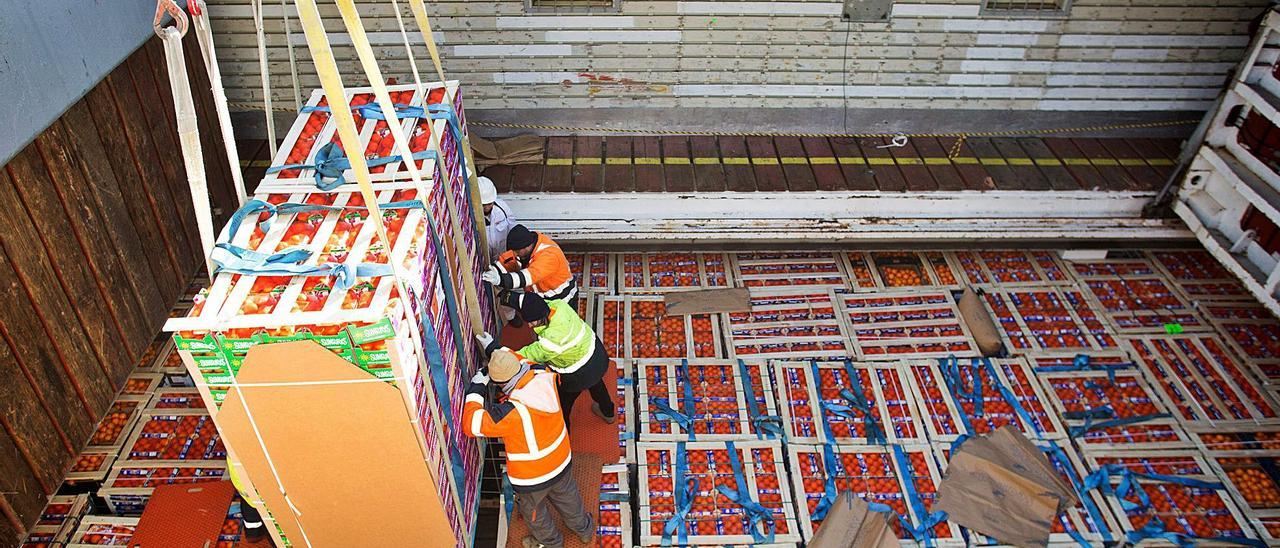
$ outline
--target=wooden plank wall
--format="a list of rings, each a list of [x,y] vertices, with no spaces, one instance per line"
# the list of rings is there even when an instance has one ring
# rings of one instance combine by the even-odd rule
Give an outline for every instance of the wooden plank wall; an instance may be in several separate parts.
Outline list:
[[[148,343],[157,335],[170,308],[202,264],[192,202],[185,178],[162,45],[154,37],[140,48],[0,170],[0,198],[7,210],[0,217],[0,426],[0,546],[15,545],[37,518],[47,498],[58,490],[66,470],[117,393]],[[197,102],[210,190],[222,218],[235,208],[230,175],[216,126],[203,122],[215,120],[206,73],[193,35],[186,40],[188,69]]]

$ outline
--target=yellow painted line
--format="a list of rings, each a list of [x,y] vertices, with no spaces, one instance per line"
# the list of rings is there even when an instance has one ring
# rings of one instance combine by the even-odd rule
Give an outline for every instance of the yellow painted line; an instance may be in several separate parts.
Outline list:
[[[627,158],[609,157],[604,159],[607,165],[628,165],[632,164],[632,158]]]
[[[658,165],[662,163],[662,159],[653,157],[637,157],[632,159],[632,163],[639,165]],[[687,159],[685,159],[685,163],[687,163]]]
[[[897,163],[901,165],[919,165],[923,163],[921,159],[917,158],[898,158]]]
[[[696,165],[710,165],[719,164],[720,162],[719,158],[709,157],[695,157],[692,162]]]
[[[978,158],[974,157],[956,157],[951,159],[952,162],[956,164],[970,165],[974,165],[979,163]]]
[[[1119,159],[1118,161],[1120,165],[1127,166],[1146,166],[1147,164],[1144,160],[1140,159]]]
[[[553,166],[568,166],[573,164],[573,160],[566,158],[548,158],[546,161],[546,165]]]
[[[942,157],[926,157],[923,162],[927,165],[949,165],[952,163],[950,158]]]
[[[1118,161],[1114,159],[1092,159],[1091,161],[1094,165],[1109,166],[1115,166],[1120,165]]]
[[[1153,166],[1171,166],[1175,164],[1173,160],[1165,158],[1156,158],[1152,159],[1147,159],[1146,162]]]
[[[859,165],[866,164],[866,159],[862,157],[838,157],[837,159],[840,164],[852,164]]]
[[[802,157],[781,157],[780,159],[782,164],[795,165],[803,165],[809,163],[806,158]]]
[[[1004,158],[979,158],[980,163],[984,165],[1008,165]]]
[[[663,162],[667,164],[680,165],[688,165],[691,163],[689,158],[681,157],[667,157],[663,159]],[[702,160],[701,158],[697,160]]]
[[[725,157],[721,159],[723,164],[730,165],[750,165],[750,159],[743,157]]]
[[[757,165],[778,165],[779,162],[777,158],[751,158],[751,163]]]
[[[1066,158],[1062,161],[1067,165],[1091,165],[1091,163],[1088,159],[1082,158]]]
[[[1036,158],[1035,161],[1036,165],[1045,166],[1061,166],[1062,162],[1058,159],[1046,158]]]
[[[1034,165],[1033,159],[1025,158],[1008,158],[1007,161],[1009,165],[1016,166],[1030,166]]]
[[[812,157],[808,159],[810,164],[819,165],[831,165],[836,163],[837,159],[834,157]]]
[[[893,165],[894,163],[893,158],[886,158],[870,157],[866,159],[868,164],[873,165]]]
[[[586,157],[581,158],[577,158],[576,163],[580,165],[601,165],[601,158],[595,157],[597,158]]]

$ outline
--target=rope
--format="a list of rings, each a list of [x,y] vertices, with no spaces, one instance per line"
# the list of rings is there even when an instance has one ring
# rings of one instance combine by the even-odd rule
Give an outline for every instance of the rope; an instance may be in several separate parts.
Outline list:
[[[226,100],[225,92],[216,55],[207,8],[203,0],[198,0],[200,8],[192,12],[192,22],[201,50],[203,60],[211,84],[217,118],[237,198],[241,206],[248,200],[243,178],[242,171],[238,168],[240,161]]]
[[[169,26],[161,32],[171,90],[173,98],[180,145],[205,260],[207,272],[215,272],[210,255],[213,250],[215,238],[202,149],[199,134],[195,108],[187,73],[181,32]]]
[[[292,39],[293,35],[289,19],[289,15],[288,0],[281,0],[281,7],[285,37],[290,69],[292,88],[294,96],[294,111],[300,111],[304,104],[302,98],[298,76],[296,58]]]
[[[268,137],[269,151],[273,159],[277,153],[277,144],[276,133],[273,116],[274,109],[270,85],[270,75],[266,52],[262,0],[251,0],[251,7],[255,25],[259,65],[264,100],[262,107],[264,112]]]

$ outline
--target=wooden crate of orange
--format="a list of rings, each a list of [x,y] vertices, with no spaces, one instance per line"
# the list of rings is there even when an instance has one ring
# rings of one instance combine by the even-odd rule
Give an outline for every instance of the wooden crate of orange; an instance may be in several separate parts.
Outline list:
[[[104,516],[98,515],[86,515],[81,521],[66,548],[89,548],[99,546],[124,546],[128,545],[136,530],[139,518],[133,517]]]
[[[168,387],[159,389],[155,392],[147,406],[147,410],[195,409],[202,410],[207,409],[198,388]]]
[[[121,515],[136,515],[142,513],[155,488],[162,485],[179,484],[190,484],[222,481],[227,478],[225,459],[215,460],[164,460],[144,461],[140,460],[118,461],[97,492],[113,513]]]
[[[823,521],[813,518],[831,482],[837,493],[851,492],[867,502],[885,504],[894,510],[889,517],[890,525],[904,546],[917,545],[910,531],[906,530],[898,518],[903,517],[914,527],[920,527],[926,517],[917,515],[912,498],[928,512],[936,501],[937,489],[945,470],[945,461],[936,460],[934,450],[928,444],[882,445],[846,445],[830,446],[831,458],[826,458],[824,446],[794,444],[787,447],[792,482],[797,498],[799,528],[808,542]],[[959,527],[945,520],[935,524],[930,532],[933,544],[943,546],[964,546]]]
[[[596,545],[600,548],[629,548],[633,546],[632,522],[628,468],[626,464],[604,465],[602,469],[599,512],[596,530],[597,538]]]
[[[1217,540],[1226,537],[1255,539],[1259,536],[1216,473],[1214,465],[1210,464],[1201,452],[1194,450],[1178,450],[1146,452],[1085,450],[1085,463],[1093,470],[1100,470],[1105,465],[1114,465],[1137,474],[1151,474],[1219,484],[1222,488],[1213,488],[1202,485],[1189,485],[1157,478],[1134,476],[1135,488],[1123,499],[1133,507],[1125,511],[1116,495],[1106,494],[1106,498],[1116,511],[1125,532],[1140,530],[1158,516],[1169,532],[1185,535],[1198,546],[1232,545],[1236,543]],[[1143,505],[1137,493],[1138,488],[1143,491],[1151,504]],[[1113,475],[1108,480],[1114,487],[1124,481],[1122,477]]]
[[[635,394],[636,390],[635,373],[633,360],[612,357],[611,361],[616,370],[616,390],[614,399],[616,407],[616,425],[619,432],[619,444],[622,454],[620,458],[620,463],[634,463],[636,458],[635,454],[636,434],[636,399]]]
[[[637,436],[640,441],[729,440],[778,439],[778,416],[768,369],[759,362],[739,362],[735,360],[702,360],[647,359],[636,360],[639,416]],[[685,424],[672,418],[668,410],[679,413],[691,422]]]
[[[1257,300],[1241,282],[1205,249],[1180,249],[1178,250],[1148,250],[1147,255],[1153,264],[1191,300],[1200,303],[1250,303],[1257,304]]]
[[[565,254],[570,266],[570,271],[574,275],[580,289],[587,289],[598,292],[609,293],[613,292],[616,284],[617,270],[615,255],[597,252],[582,253],[574,252],[566,252]]]
[[[1111,331],[1107,322],[1085,293],[1075,288],[1047,286],[1035,287],[1027,286],[1010,288],[990,287],[983,290],[982,299],[986,309],[990,311],[1008,351],[1017,354],[1071,354],[1120,348],[1120,343]]]
[[[845,260],[836,253],[828,252],[743,252],[732,255],[735,286],[757,288],[803,286],[842,289],[851,289],[845,267]]]
[[[101,451],[111,452],[118,451],[124,444],[138,421],[151,398],[150,394],[145,395],[121,395],[109,407],[106,414],[97,426],[87,442],[84,451],[88,452]]]
[[[616,256],[620,278],[620,292],[625,293],[657,293],[674,291],[732,287],[733,281],[730,273],[731,257],[726,253],[681,252],[660,252],[656,253],[627,253]]]
[[[812,444],[831,443],[862,445],[874,443],[873,438],[895,443],[926,443],[927,439],[911,380],[897,364],[884,362],[792,361],[773,361],[772,365],[779,408],[788,443]]]
[[[725,354],[718,323],[711,314],[676,316],[666,314],[663,296],[630,295],[626,296],[600,296],[596,298],[598,325],[597,332],[611,357],[640,358],[724,358]]]
[[[74,486],[91,485],[104,481],[116,460],[119,448],[108,450],[86,450],[81,452],[68,470],[64,482]]]
[[[951,442],[961,435],[986,435],[1003,426],[1013,425],[1033,439],[1063,439],[1067,433],[1038,380],[1026,361],[1020,358],[990,359],[990,366],[974,358],[956,359],[956,377],[947,378],[949,359],[916,359],[903,361],[903,365],[909,373],[930,440],[936,442]]]
[[[1022,285],[1067,285],[1073,282],[1072,276],[1055,250],[975,250],[975,251],[953,251],[953,258],[964,283],[968,285],[1010,287]]]
[[[1208,317],[1210,322],[1238,355],[1247,359],[1258,372],[1263,382],[1273,385],[1280,385],[1280,321],[1268,310],[1255,301],[1249,304],[1237,303],[1199,303],[1200,310]]]
[[[844,258],[847,262],[847,271],[856,291],[873,291],[885,289],[905,288],[942,287],[957,289],[961,287],[958,271],[949,253],[941,251],[856,251],[845,254]]]
[[[1255,426],[1261,421],[1277,418],[1278,408],[1270,394],[1264,390],[1255,371],[1233,354],[1222,339],[1213,335],[1187,333],[1178,335],[1154,335],[1126,338],[1136,359],[1146,375],[1160,391],[1169,407],[1186,426],[1209,425],[1226,428]]]
[[[751,311],[722,314],[732,357],[742,359],[801,359],[844,358],[853,354],[836,309],[836,296],[829,290],[817,287],[797,287],[793,288],[750,288]]]
[[[682,524],[666,541],[680,545],[749,545],[755,543],[799,543],[801,536],[797,525],[790,486],[787,478],[784,448],[779,441],[727,441],[723,442],[648,442],[638,444],[638,487],[640,491],[637,504],[639,546],[656,546],[664,544],[664,529],[669,522]],[[740,505],[725,495],[717,486],[724,486],[762,506],[773,519],[772,539],[768,539],[770,531],[764,520],[755,521],[748,518]],[[730,457],[730,448],[740,467],[741,485]],[[687,510],[682,511],[678,503],[687,501]],[[766,540],[758,541],[752,531]]]
[[[1087,447],[1102,449],[1150,450],[1194,447],[1195,442],[1171,413],[1164,400],[1136,366],[1125,354],[1109,353],[1088,354],[1090,366],[1100,368],[1117,368],[1112,370],[1068,370],[1074,367],[1074,357],[1054,357],[1032,356],[1028,358],[1055,409],[1069,430],[1078,429],[1072,437],[1077,443]],[[1137,419],[1147,417],[1139,423],[1107,426],[1103,424],[1110,420]]]
[[[890,360],[976,354],[977,347],[968,328],[962,320],[956,301],[950,292],[945,290],[897,290],[862,294],[833,294],[833,298],[838,304],[839,318],[854,347],[858,360]]]
[[[1076,279],[1115,332],[1125,335],[1166,333],[1171,329],[1178,331],[1209,331],[1211,326],[1195,311],[1190,302],[1163,273],[1141,254],[1124,254],[1113,258],[1109,255],[1108,259],[1071,261],[1067,263]]]

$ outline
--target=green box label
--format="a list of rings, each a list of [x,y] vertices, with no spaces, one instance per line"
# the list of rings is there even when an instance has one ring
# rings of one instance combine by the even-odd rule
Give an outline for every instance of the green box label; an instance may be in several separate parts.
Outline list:
[[[174,339],[176,348],[193,352],[215,352],[219,350],[218,346],[212,335],[207,335],[203,338],[195,339],[186,338],[175,334]]]
[[[347,333],[343,332],[335,335],[327,335],[319,336],[313,335],[311,338],[327,349],[334,350],[348,349],[351,348],[351,341]]]
[[[226,357],[219,355],[215,355],[211,356],[193,356],[193,359],[198,369],[207,369],[212,368],[225,369],[228,364]]]
[[[218,384],[220,385],[231,384],[233,379],[232,375],[225,372],[220,372],[215,374],[207,373],[204,376],[207,384]]]
[[[361,345],[391,338],[395,336],[395,332],[389,318],[384,318],[376,323],[368,326],[360,327],[349,327],[350,335],[352,340],[355,345]]]
[[[362,366],[371,365],[383,365],[391,363],[389,352],[385,350],[365,351],[357,349],[356,352],[357,363]]]
[[[254,338],[245,339],[235,338],[221,338],[221,348],[224,352],[244,355],[253,345],[258,344]]]
[[[394,371],[390,369],[378,369],[376,370],[370,371],[375,377],[384,380],[394,380]]]
[[[304,340],[312,340],[311,334],[303,332],[304,333],[296,333],[292,335],[284,336],[273,336],[262,333],[255,335],[254,338],[255,343],[262,344],[289,342]]]

